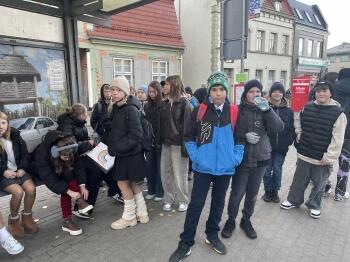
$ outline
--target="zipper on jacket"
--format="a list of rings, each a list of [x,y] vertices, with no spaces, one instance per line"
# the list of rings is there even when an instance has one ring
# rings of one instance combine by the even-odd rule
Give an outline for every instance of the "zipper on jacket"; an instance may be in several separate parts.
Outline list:
[[[276,139],[276,149],[278,147],[279,133],[280,132],[277,132]],[[279,113],[279,109],[277,106],[276,111],[277,115],[280,117]]]

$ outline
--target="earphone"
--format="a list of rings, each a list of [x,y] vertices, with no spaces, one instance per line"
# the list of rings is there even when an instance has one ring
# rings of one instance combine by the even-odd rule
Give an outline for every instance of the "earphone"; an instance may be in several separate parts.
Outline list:
[[[54,158],[58,158],[60,156],[60,152],[68,149],[74,149],[74,150],[78,148],[78,144],[76,143],[68,145],[62,147],[54,146],[51,147],[51,156]]]

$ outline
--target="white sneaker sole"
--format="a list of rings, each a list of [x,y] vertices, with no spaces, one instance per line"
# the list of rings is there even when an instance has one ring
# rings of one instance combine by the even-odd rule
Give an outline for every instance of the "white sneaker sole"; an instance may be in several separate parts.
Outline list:
[[[315,219],[318,219],[322,216],[320,215],[315,215],[311,213],[309,213],[311,217]]]
[[[14,251],[10,251],[5,249],[8,254],[12,255],[16,255],[21,253],[21,251],[22,253],[24,249],[23,245],[20,249]]]
[[[86,213],[93,209],[93,206],[91,205],[89,205],[83,209],[79,209],[78,212],[81,213]]]
[[[80,213],[78,212],[80,211],[72,211],[72,214],[81,219],[90,219],[90,216],[84,215]]]
[[[212,245],[208,239],[206,239],[205,242],[207,244],[212,248],[213,248],[215,252],[221,255],[225,254],[224,253],[218,250]]]
[[[146,200],[150,200],[154,199],[155,195],[146,195],[145,198]]]
[[[75,231],[69,230],[69,229],[62,226],[62,230],[69,233],[69,234],[73,236],[77,236],[82,234],[82,229]]]
[[[289,210],[293,208],[296,208],[296,206],[292,205],[291,206],[287,206],[280,204],[280,208],[285,210]]]
[[[164,199],[160,197],[155,197],[153,200],[156,202],[162,201]]]
[[[164,205],[163,207],[163,211],[169,212],[172,211],[172,207],[171,206],[168,208],[167,209]]]

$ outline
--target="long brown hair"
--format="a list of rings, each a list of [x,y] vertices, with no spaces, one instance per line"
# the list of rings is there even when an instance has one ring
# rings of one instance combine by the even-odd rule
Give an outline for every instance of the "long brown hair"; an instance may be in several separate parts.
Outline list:
[[[11,130],[9,123],[9,119],[8,117],[4,112],[0,111],[0,119],[7,121],[8,127],[7,131],[6,131],[2,137],[6,139],[9,139],[10,137],[10,128]],[[3,152],[4,150],[4,146],[1,142],[1,139],[0,142],[0,152]]]
[[[161,86],[159,82],[157,81],[152,81],[149,85],[149,87],[153,88],[157,93],[155,98],[153,101],[150,97],[148,93],[148,102],[153,102],[157,104],[160,104],[162,101],[162,95]]]
[[[170,86],[170,98],[174,101],[178,101],[185,93],[185,89],[182,81],[180,76],[178,75],[174,75],[166,78],[166,82],[168,82]]]
[[[56,158],[52,158],[52,160],[54,167],[56,175],[61,175],[64,169],[69,170],[73,170],[74,157],[74,153],[72,151],[69,155],[69,160],[67,161],[62,161],[60,157]],[[58,147],[61,147],[69,145],[76,143],[76,142],[73,136],[67,136],[62,138],[56,143],[57,148]]]

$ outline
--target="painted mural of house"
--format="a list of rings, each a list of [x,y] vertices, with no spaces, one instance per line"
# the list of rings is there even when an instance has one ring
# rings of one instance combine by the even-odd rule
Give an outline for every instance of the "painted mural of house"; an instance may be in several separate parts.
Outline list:
[[[153,80],[163,80],[169,75],[182,74],[182,57],[184,50],[184,44],[181,35],[173,0],[160,0],[155,2],[112,16],[112,26],[108,27],[94,26],[90,24],[82,23],[79,24],[79,44],[84,88],[88,90],[90,107],[98,99],[100,86],[104,83],[109,83],[116,77],[123,74],[129,81],[131,85],[137,87],[142,84],[147,84]]]
[[[1,94],[0,99],[0,104],[3,105],[9,104],[32,103],[34,104],[38,115],[41,115],[40,108],[40,103],[38,95],[38,81],[41,81],[41,77],[40,73],[36,70],[34,66],[25,60],[25,57],[13,54],[15,55],[7,55],[0,59],[0,90]]]

